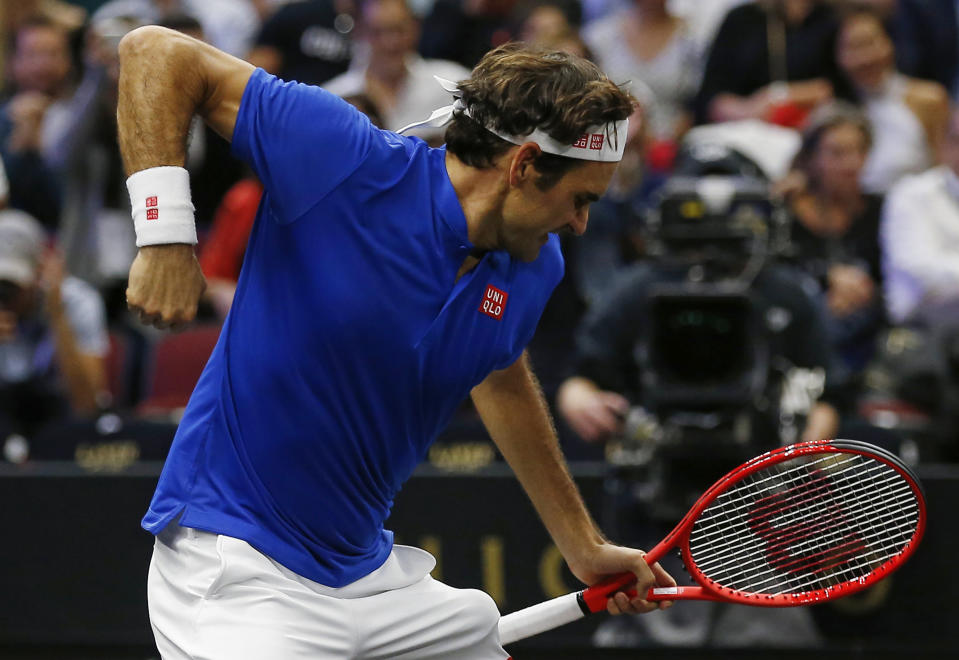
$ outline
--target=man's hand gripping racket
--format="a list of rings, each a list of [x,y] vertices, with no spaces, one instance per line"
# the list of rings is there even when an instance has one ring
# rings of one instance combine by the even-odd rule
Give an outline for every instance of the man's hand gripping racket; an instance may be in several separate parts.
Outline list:
[[[794,444],[756,457],[723,477],[705,492],[676,527],[644,557],[652,565],[674,548],[680,549],[686,568],[697,585],[650,589],[646,601],[697,599],[776,607],[802,605],[834,599],[865,589],[894,571],[915,551],[925,529],[926,511],[922,487],[914,473],[894,455],[864,442],[837,440]],[[502,617],[499,626],[501,644],[508,644],[606,609],[607,599],[621,591],[635,598],[634,574],[615,575],[580,592],[568,594]]]

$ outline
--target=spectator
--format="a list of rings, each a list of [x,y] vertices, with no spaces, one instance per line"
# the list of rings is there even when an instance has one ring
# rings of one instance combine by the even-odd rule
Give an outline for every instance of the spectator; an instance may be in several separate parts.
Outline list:
[[[882,196],[863,192],[860,177],[870,149],[872,135],[865,116],[849,104],[837,103],[821,107],[810,119],[796,162],[797,170],[802,173],[805,187],[788,195],[788,202],[793,218],[791,240],[793,254],[799,266],[819,282],[824,293],[832,345],[847,368],[859,373],[873,354],[878,333],[884,325],[885,318],[881,293],[882,278],[879,239],[879,224]]]
[[[67,125],[70,121],[73,72],[68,31],[50,19],[38,16],[22,22],[15,33],[11,67],[14,94],[0,109],[0,154],[6,162],[11,189],[11,205],[35,216],[49,229],[58,225],[60,191],[48,161],[54,160]]]
[[[80,30],[86,22],[86,11],[82,8],[61,0],[11,0],[0,3],[0,40],[4,47],[0,49],[0,71],[7,73],[7,53],[6,45],[13,41],[13,37],[22,23],[37,17],[42,17],[52,21],[71,34]]]
[[[208,39],[216,47],[238,57],[245,57],[249,51],[259,26],[259,17],[250,0],[109,0],[93,13],[92,22],[96,23],[117,18],[133,19],[142,24],[159,24],[168,14],[183,13],[192,15],[199,20]]]
[[[555,41],[566,36],[572,30],[577,30],[581,23],[580,8],[578,4],[574,4],[560,0],[532,0],[531,2],[518,5],[514,13],[519,26],[516,30],[515,37],[520,41],[533,44],[541,44]]]
[[[762,119],[789,125],[798,125],[809,110],[832,97],[837,75],[833,55],[837,23],[832,7],[819,0],[767,0],[752,2],[732,9],[725,18],[712,45],[695,105],[696,122]]]
[[[594,22],[583,31],[583,36],[597,63],[611,79],[619,83],[641,81],[651,94],[644,104],[646,129],[651,139],[676,144],[690,124],[691,118],[687,108],[698,87],[700,73],[695,44],[683,20],[668,12],[666,0],[634,0],[631,7]]]
[[[895,69],[893,42],[879,14],[865,7],[857,7],[844,14],[841,22],[837,47],[837,60],[850,86],[852,96],[860,102],[872,126],[874,137],[873,147],[863,172],[863,186],[869,191],[884,192],[904,174],[922,172],[933,164],[941,144],[942,134],[948,116],[948,95],[942,86],[934,82],[908,78]]]
[[[381,112],[386,129],[395,131],[407,125],[424,120],[434,109],[450,104],[450,95],[435,81],[434,76],[456,81],[470,77],[470,71],[455,62],[423,59],[415,53],[420,25],[404,0],[365,0],[360,7],[359,33],[368,50],[368,57],[354,63],[348,72],[331,80],[324,85],[326,89],[342,97],[366,94]],[[423,127],[410,132],[438,144],[442,142],[443,129]]]
[[[264,22],[254,46],[247,59],[252,63],[285,80],[294,80],[308,84],[320,85],[346,71],[352,58],[355,5],[354,0],[306,0],[291,3],[281,7]]]
[[[241,180],[229,189],[216,212],[210,233],[199,255],[199,261],[208,285],[203,298],[213,309],[214,316],[221,320],[225,318],[231,307],[248,241],[264,187],[255,177],[251,176]]]
[[[944,164],[920,174],[905,177],[890,190],[883,208],[880,233],[882,250],[886,306],[891,320],[899,324],[908,323],[932,326],[955,325],[959,320],[959,111],[954,111],[948,125],[942,153]]]
[[[698,56],[702,62],[705,62],[710,47],[720,26],[726,15],[732,8],[743,4],[749,0],[711,0],[705,3],[700,0],[669,0],[669,7],[670,11],[684,20],[695,43]]]
[[[72,117],[72,124],[67,132],[69,145],[64,151],[63,177],[64,201],[58,238],[70,272],[98,287],[111,303],[111,287],[122,296],[126,275],[133,258],[133,231],[129,218],[129,199],[116,136],[116,114],[119,72],[117,49],[119,41],[125,33],[140,24],[131,19],[109,19],[93,23],[87,35],[86,50],[87,70],[81,87],[88,90],[84,103]]]
[[[557,50],[595,61],[593,54],[581,37],[579,30],[581,22],[581,8],[578,4],[560,0],[534,0],[528,4],[518,7],[515,13],[517,27],[513,29],[517,40],[550,50]]]
[[[959,72],[959,23],[957,19],[957,5],[955,0],[860,0],[861,3],[877,11],[890,31],[895,50],[897,69],[908,76],[939,82],[954,95]]]
[[[10,433],[31,435],[45,424],[73,415],[91,414],[97,410],[98,395],[105,386],[104,358],[108,348],[103,302],[91,287],[78,279],[65,275],[62,260],[46,247],[46,233],[36,220],[21,211],[0,210],[0,393],[0,437],[6,438]]]

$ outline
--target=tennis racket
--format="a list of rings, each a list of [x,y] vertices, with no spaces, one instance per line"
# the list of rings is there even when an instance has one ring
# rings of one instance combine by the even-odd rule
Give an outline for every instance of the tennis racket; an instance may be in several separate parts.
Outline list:
[[[678,525],[644,557],[651,565],[677,547],[689,573],[697,585],[650,589],[645,599],[652,601],[697,599],[776,607],[819,603],[863,590],[896,570],[915,550],[925,529],[926,509],[922,487],[914,473],[895,456],[875,446],[858,441],[838,440],[794,444],[758,456],[721,478],[701,496]],[[502,617],[499,624],[501,643],[505,645],[606,609],[607,599],[620,590],[635,598],[635,576],[627,572],[607,579],[580,592],[564,595]]]

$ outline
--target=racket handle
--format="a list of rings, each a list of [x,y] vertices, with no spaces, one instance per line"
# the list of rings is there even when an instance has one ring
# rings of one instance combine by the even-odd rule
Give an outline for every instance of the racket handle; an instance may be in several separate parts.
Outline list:
[[[636,581],[635,575],[631,573],[623,573],[609,578],[586,589],[581,594],[581,601],[592,614],[606,609],[607,600],[618,591],[624,591],[630,599],[636,598],[637,592],[635,588],[630,588]],[[698,586],[679,586],[677,587],[654,587],[648,591],[645,600],[652,602],[657,602],[667,600],[709,600],[722,601],[722,598]]]
[[[676,587],[655,587],[650,589],[645,600],[652,602],[668,600],[708,600],[720,602],[728,602],[722,597],[707,590],[702,587],[694,586],[678,586]]]
[[[635,588],[628,588],[636,582],[636,576],[632,573],[622,573],[611,577],[589,587],[581,592],[580,600],[592,614],[606,609],[607,600],[617,592],[622,591],[631,599],[636,597],[637,593]]]

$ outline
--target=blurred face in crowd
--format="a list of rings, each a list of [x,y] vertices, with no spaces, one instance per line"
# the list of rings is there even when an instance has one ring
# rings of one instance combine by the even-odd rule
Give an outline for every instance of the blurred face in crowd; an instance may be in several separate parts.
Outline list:
[[[370,63],[380,71],[398,73],[404,70],[405,58],[414,52],[419,36],[419,27],[417,21],[403,0],[369,0],[363,5],[362,12],[363,29],[370,48]]]
[[[837,60],[841,68],[856,86],[866,90],[872,90],[878,88],[894,68],[894,49],[892,41],[878,18],[869,14],[854,14],[846,19],[841,26],[837,47]]]
[[[557,6],[544,5],[533,10],[523,23],[519,36],[520,40],[527,43],[536,44],[549,43],[569,31],[571,27],[562,11]]]
[[[14,81],[20,91],[35,91],[54,96],[61,92],[67,81],[71,68],[71,63],[68,34],[55,26],[39,26],[31,25],[21,28],[17,34],[11,66]]]
[[[860,176],[868,154],[868,140],[861,128],[852,123],[840,123],[825,130],[811,156],[809,173],[818,188],[828,193],[847,194],[858,192]]]

